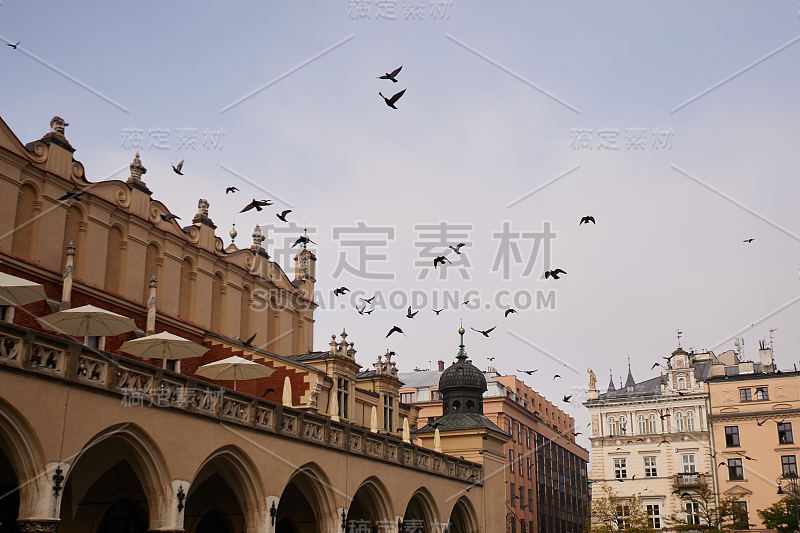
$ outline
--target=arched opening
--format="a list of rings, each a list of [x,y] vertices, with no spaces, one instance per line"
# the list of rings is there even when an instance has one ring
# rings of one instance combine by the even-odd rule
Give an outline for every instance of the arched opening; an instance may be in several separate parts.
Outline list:
[[[39,209],[39,198],[37,190],[30,184],[24,184],[20,188],[18,193],[16,215],[15,213],[14,230],[12,244],[12,251],[22,256],[33,259],[34,245],[36,239],[38,223],[36,216]]]
[[[259,503],[263,501],[260,481],[256,476],[257,469],[240,449],[231,447],[226,447],[215,452],[204,462],[196,474],[186,499],[186,506],[184,512],[184,529],[186,533],[236,533],[242,531],[255,531],[258,527],[257,517],[264,514]]]
[[[105,279],[105,289],[113,292],[121,293],[123,277],[123,256],[124,236],[123,232],[119,226],[112,226],[109,231],[108,238]]]
[[[99,525],[97,529],[97,533],[132,533],[142,531],[147,531],[146,515],[140,502],[128,499],[122,499],[108,506],[102,517]]]
[[[188,320],[193,320],[194,296],[194,282],[196,275],[194,271],[194,267],[192,262],[188,257],[182,261],[180,273],[179,302],[179,316]]]
[[[433,499],[429,493],[424,489],[419,489],[414,494],[409,501],[403,519],[403,533],[408,532],[416,532],[431,533],[434,531],[433,524],[436,523],[438,515],[434,508]]]
[[[393,525],[393,513],[389,504],[388,492],[381,482],[374,478],[370,478],[361,485],[354,495],[350,503],[346,517],[346,533],[364,532],[376,533],[385,531],[388,526]]]
[[[147,306],[150,294],[150,281],[153,276],[159,277],[159,268],[160,251],[158,245],[151,243],[147,247],[145,257],[144,279],[143,288],[143,303]],[[161,291],[157,287],[157,299]]]
[[[242,288],[240,304],[240,330],[239,334],[241,339],[248,339],[254,332],[252,317],[252,292],[249,286],[246,285]]]
[[[293,474],[282,493],[277,510],[276,533],[328,533],[330,522],[336,519],[333,502],[328,491],[329,483],[323,473],[315,465],[305,465]]]
[[[19,495],[20,485],[10,459],[0,447],[0,533],[19,533],[19,529],[17,525],[17,519],[19,515],[20,493]]]
[[[74,276],[77,277],[81,274],[81,262],[83,242],[81,228],[84,218],[82,210],[76,205],[71,205],[66,214],[64,235],[62,245],[62,258],[60,266],[62,267],[66,264],[67,254],[67,249],[70,242],[73,242],[75,249],[75,254],[73,258],[73,266]]]
[[[224,278],[221,273],[217,272],[214,276],[212,282],[211,326],[211,330],[216,332],[225,333],[225,329],[223,322],[226,315],[225,304],[225,296],[226,290]]]
[[[449,519],[449,528],[448,533],[476,533],[479,531],[477,518],[472,505],[466,497],[462,497],[454,506]]]

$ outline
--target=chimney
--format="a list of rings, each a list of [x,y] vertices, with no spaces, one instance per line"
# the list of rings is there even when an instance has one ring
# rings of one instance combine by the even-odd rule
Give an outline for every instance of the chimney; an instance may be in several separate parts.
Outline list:
[[[444,371],[445,367],[445,364],[443,360],[439,360],[438,362],[437,360],[438,367],[438,371]]]
[[[762,367],[762,372],[769,372],[772,370],[772,366],[774,362],[772,348],[767,345],[765,341],[760,341],[759,357]]]

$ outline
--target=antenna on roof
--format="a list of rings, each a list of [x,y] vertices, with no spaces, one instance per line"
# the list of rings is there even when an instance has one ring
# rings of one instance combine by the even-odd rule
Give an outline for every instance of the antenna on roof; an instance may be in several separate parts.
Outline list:
[[[769,331],[769,340],[770,350],[774,349],[773,348],[774,338],[774,332],[777,331],[777,328],[770,328]]]

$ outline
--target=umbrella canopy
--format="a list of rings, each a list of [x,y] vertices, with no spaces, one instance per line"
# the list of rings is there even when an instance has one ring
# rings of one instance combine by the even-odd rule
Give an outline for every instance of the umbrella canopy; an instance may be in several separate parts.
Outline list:
[[[162,332],[157,334],[151,335],[136,339],[127,341],[121,345],[120,350],[138,357],[145,358],[175,360],[187,358],[199,357],[206,353],[209,349],[192,341],[167,332]]]
[[[217,380],[234,380],[234,390],[236,390],[236,382],[239,380],[246,380],[264,377],[269,377],[274,371],[274,369],[262,364],[251,361],[238,356],[231,356],[231,357],[203,365],[196,370],[195,375]]]
[[[37,283],[21,278],[0,272],[0,306],[21,306],[30,303],[46,299],[46,295],[43,286]]]
[[[112,336],[133,331],[137,327],[132,319],[91,305],[83,306],[58,312],[44,317],[37,318],[38,322],[44,327],[53,331],[78,337],[97,336]]]

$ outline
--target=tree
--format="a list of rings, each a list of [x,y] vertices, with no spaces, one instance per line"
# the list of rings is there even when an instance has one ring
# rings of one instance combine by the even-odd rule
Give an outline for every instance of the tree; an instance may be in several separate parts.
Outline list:
[[[621,531],[633,533],[649,533],[653,532],[647,513],[638,494],[628,497],[619,496],[607,485],[603,487],[606,496],[591,501],[591,519],[589,532],[594,533],[615,533]]]
[[[797,530],[798,526],[791,495],[788,495],[783,498],[769,507],[765,509],[757,511],[765,527],[770,529],[774,529],[780,533],[790,533]]]
[[[735,498],[726,496],[717,503],[716,494],[706,482],[696,487],[675,493],[680,496],[684,503],[683,511],[668,517],[665,521],[670,528],[676,531],[726,531],[731,528],[736,529],[745,529],[742,516],[736,504]]]

